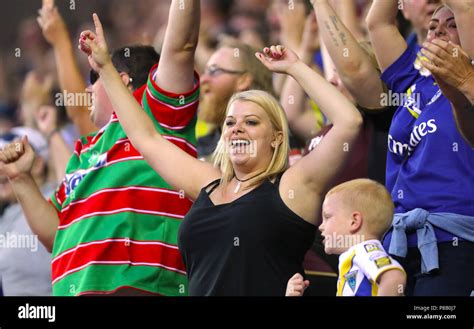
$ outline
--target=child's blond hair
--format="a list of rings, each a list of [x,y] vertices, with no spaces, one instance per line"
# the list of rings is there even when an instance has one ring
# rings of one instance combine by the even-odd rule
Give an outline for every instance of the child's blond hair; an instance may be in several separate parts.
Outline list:
[[[383,185],[375,181],[368,179],[355,179],[336,186],[327,193],[326,197],[337,194],[344,205],[350,211],[359,211],[362,215],[364,226],[367,231],[381,238],[391,225],[394,211],[394,206],[390,194]]]

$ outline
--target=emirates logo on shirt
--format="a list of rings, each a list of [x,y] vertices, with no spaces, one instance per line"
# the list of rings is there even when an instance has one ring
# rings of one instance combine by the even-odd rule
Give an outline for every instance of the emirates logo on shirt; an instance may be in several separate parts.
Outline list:
[[[436,132],[438,128],[437,127],[435,119],[431,119],[426,122],[423,122],[413,128],[412,132],[410,136],[409,143],[403,143],[396,140],[389,133],[388,140],[388,150],[392,153],[402,156],[411,156],[414,150],[419,144],[426,135],[431,134]]]

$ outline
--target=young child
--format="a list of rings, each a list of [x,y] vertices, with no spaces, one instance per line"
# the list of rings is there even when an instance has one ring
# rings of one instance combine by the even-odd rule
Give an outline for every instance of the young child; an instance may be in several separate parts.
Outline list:
[[[319,228],[324,238],[325,252],[329,254],[340,254],[339,261],[339,275],[337,287],[337,296],[402,296],[406,280],[406,274],[401,265],[387,254],[380,241],[383,235],[389,228],[392,222],[394,206],[390,195],[383,185],[368,179],[356,179],[336,186],[327,193],[323,205],[323,220]],[[286,296],[301,296],[309,285],[309,281],[303,279],[302,275],[297,273],[288,281]]]

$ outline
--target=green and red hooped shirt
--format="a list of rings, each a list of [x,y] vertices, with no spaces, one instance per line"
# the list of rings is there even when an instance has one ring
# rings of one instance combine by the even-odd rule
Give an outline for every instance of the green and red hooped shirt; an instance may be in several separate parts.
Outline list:
[[[107,125],[94,135],[83,137],[76,142],[75,150],[67,166],[65,178],[49,200],[58,211],[60,221],[53,248],[52,272],[53,294],[57,296],[74,296],[86,294],[105,294],[114,292],[122,288],[130,288],[160,295],[181,296],[188,292],[185,268],[177,245],[178,227],[193,203],[180,192],[172,189],[146,162],[129,140],[114,113]],[[195,131],[196,118],[199,96],[199,77],[195,74],[195,86],[190,92],[178,95],[160,89],[154,81],[156,65],[151,71],[147,84],[134,92],[134,96],[154,122],[157,131],[165,138],[192,156],[197,157]]]

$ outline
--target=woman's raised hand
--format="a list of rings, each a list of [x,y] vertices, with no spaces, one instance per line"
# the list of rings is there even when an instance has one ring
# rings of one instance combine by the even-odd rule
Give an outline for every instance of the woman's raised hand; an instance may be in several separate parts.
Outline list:
[[[298,55],[292,50],[281,45],[275,45],[273,46],[264,48],[263,53],[259,52],[256,53],[256,57],[261,61],[263,65],[273,72],[280,73],[288,74],[289,69],[295,64],[300,61]]]

